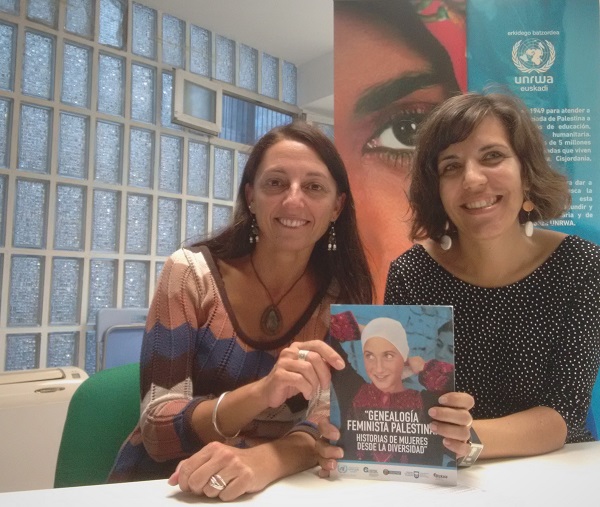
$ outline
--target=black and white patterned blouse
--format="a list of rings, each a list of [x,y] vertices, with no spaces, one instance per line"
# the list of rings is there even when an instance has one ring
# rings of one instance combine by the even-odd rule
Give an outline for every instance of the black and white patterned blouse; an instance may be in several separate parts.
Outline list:
[[[449,305],[454,306],[455,332],[456,389],[474,395],[476,404],[472,412],[475,419],[500,417],[538,406],[549,406],[562,415],[568,427],[567,443],[594,440],[584,426],[600,361],[600,247],[576,236],[567,236],[546,261],[529,275],[516,283],[496,288],[485,288],[472,285],[457,278],[440,266],[421,245],[415,245],[392,263],[388,276],[384,304]]]

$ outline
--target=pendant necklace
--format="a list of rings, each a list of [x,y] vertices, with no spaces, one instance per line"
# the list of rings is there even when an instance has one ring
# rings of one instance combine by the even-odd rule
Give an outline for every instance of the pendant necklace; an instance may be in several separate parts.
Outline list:
[[[262,313],[260,321],[260,326],[263,333],[269,336],[277,335],[280,331],[283,325],[283,319],[278,306],[281,302],[291,291],[298,283],[302,279],[308,268],[308,264],[300,276],[280,298],[276,303],[268,289],[258,274],[253,262],[252,255],[250,255],[250,263],[257,279],[264,289],[270,299],[271,303]]]

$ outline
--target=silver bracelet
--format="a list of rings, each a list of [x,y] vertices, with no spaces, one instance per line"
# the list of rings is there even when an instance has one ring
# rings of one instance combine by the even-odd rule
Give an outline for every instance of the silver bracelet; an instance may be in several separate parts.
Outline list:
[[[230,391],[224,391],[219,397],[213,409],[212,414],[212,422],[214,430],[222,437],[225,439],[229,439],[234,438],[238,436],[240,432],[240,430],[237,431],[235,435],[229,436],[222,433],[218,426],[217,421],[217,414],[218,408],[220,404],[223,399]]]

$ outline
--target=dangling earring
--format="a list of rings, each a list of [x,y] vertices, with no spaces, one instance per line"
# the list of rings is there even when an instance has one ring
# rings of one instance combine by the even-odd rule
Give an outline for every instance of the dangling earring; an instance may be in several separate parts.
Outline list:
[[[533,233],[533,229],[534,229],[532,221],[530,219],[530,212],[534,210],[535,206],[533,202],[528,199],[522,203],[522,208],[527,214],[527,220],[524,225],[525,234],[527,237],[531,237]]]
[[[259,240],[259,231],[255,215],[252,215],[252,223],[251,221],[249,240],[250,244],[257,243]]]
[[[440,241],[440,247],[445,251],[449,250],[452,246],[452,238],[448,235],[450,227],[448,220],[445,225],[444,233],[445,234],[441,236]]]
[[[335,228],[334,229],[335,222],[331,222],[329,230],[328,245],[328,251],[336,251],[337,249],[336,237]]]

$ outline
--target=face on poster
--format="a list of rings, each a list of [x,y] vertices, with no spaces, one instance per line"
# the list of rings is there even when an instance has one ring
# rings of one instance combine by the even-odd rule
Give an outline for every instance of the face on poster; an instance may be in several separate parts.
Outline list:
[[[360,1],[336,0],[334,14],[334,56],[335,140],[349,173],[350,182],[355,201],[359,229],[374,277],[377,291],[376,302],[382,301],[389,263],[413,244],[409,239],[410,213],[407,196],[415,133],[419,124],[434,107],[448,97],[459,92],[466,79],[465,54],[464,2],[415,2],[408,0],[390,0]],[[452,51],[448,52],[442,43],[452,43]]]

